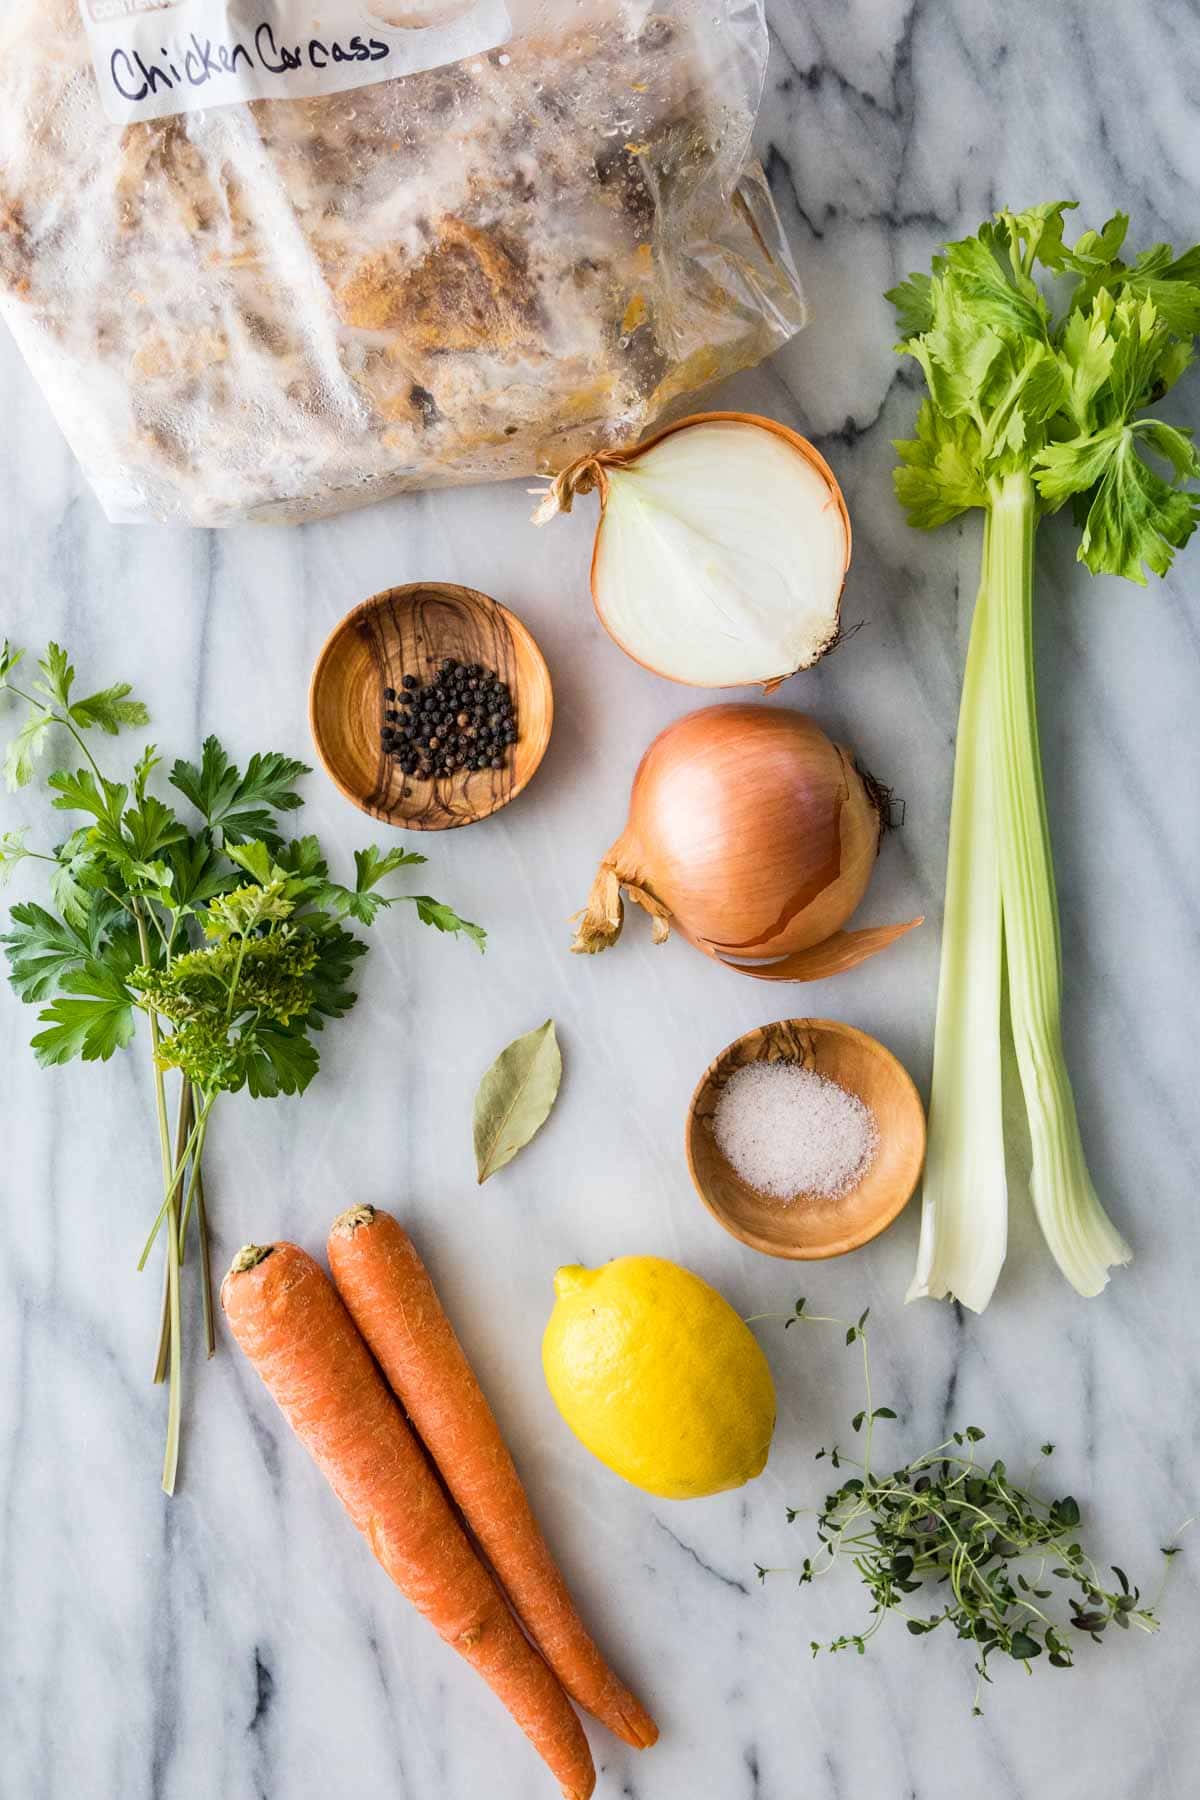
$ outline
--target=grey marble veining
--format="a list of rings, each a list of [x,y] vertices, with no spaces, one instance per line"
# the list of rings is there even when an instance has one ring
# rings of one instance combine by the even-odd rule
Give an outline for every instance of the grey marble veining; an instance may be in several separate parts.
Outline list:
[[[795,1562],[808,1543],[783,1513],[824,1491],[812,1455],[860,1406],[857,1366],[835,1337],[762,1328],[782,1407],[768,1472],[743,1492],[676,1507],[634,1493],[585,1456],[560,1424],[541,1381],[538,1348],[556,1264],[642,1250],[676,1257],[715,1282],[747,1313],[787,1306],[802,1291],[834,1313],[873,1308],[876,1387],[898,1410],[897,1443],[924,1448],[953,1423],[977,1422],[1016,1469],[1053,1438],[1056,1480],[1084,1505],[1089,1538],[1153,1589],[1159,1546],[1198,1504],[1196,995],[1200,985],[1199,551],[1148,592],[1086,576],[1064,526],[1040,533],[1038,638],[1045,757],[1066,939],[1069,1046],[1094,1172],[1138,1259],[1090,1304],[1065,1289],[1018,1206],[1009,1265],[984,1318],[901,1302],[916,1246],[915,1207],[883,1240],[845,1262],[797,1271],[741,1250],[698,1208],[681,1155],[683,1110],[700,1068],[738,1031],[796,1009],[844,1017],[880,1035],[927,1081],[955,709],[978,558],[977,527],[910,533],[890,499],[891,438],[909,429],[915,397],[894,356],[883,288],[997,203],[1077,195],[1090,223],[1125,205],[1142,237],[1199,237],[1200,31],[1191,1],[776,1],[772,62],[757,136],[813,307],[811,327],[726,396],[808,430],[840,473],[856,529],[848,615],[865,629],[779,699],[811,709],[907,799],[907,823],[885,849],[863,919],[929,915],[926,927],[854,974],[792,995],[719,974],[679,943],[655,951],[636,921],[611,956],[570,959],[564,924],[623,817],[628,780],[644,742],[699,699],[640,672],[602,634],[585,596],[590,507],[534,538],[521,485],[409,499],[318,526],[209,535],[107,526],[7,339],[0,345],[2,626],[18,642],[64,637],[83,666],[146,691],[164,750],[190,755],[209,729],[243,753],[267,743],[304,751],[306,677],[323,634],[352,602],[383,585],[429,575],[485,586],[527,617],[548,655],[559,703],[554,742],[534,787],[488,826],[430,841],[429,886],[491,929],[487,961],[400,918],[377,932],[354,1025],[330,1033],[326,1066],[305,1104],[230,1102],[214,1134],[211,1181],[219,1266],[247,1238],[287,1234],[316,1249],[334,1212],[357,1199],[395,1205],[410,1222],[508,1433],[547,1529],[596,1634],[660,1716],[662,1744],[642,1757],[593,1729],[602,1796],[685,1800],[1188,1800],[1197,1788],[1197,1548],[1176,1561],[1162,1636],[1085,1649],[1074,1672],[1001,1670],[977,1721],[963,1647],[888,1627],[865,1657],[810,1661],[807,1645],[862,1618],[852,1575],[800,1593],[785,1577],[761,1590],[753,1565]],[[26,1050],[32,1015],[1,993],[0,1368],[0,1796],[18,1800],[532,1800],[550,1781],[488,1693],[393,1592],[228,1341],[208,1367],[191,1360],[183,1492],[168,1506],[156,1490],[163,1396],[146,1384],[158,1280],[132,1271],[156,1191],[155,1138],[147,1071],[139,1059],[41,1074]],[[561,1106],[538,1144],[480,1193],[472,1181],[468,1116],[475,1075],[503,1042],[550,1014],[558,1019],[568,1067]],[[306,820],[345,855],[371,829],[314,776]],[[35,817],[37,802],[4,798],[4,825]],[[1178,401],[1200,423],[1200,379]]]

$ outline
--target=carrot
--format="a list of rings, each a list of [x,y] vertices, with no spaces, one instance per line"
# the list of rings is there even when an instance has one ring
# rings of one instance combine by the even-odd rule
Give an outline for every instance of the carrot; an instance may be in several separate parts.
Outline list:
[[[572,1698],[632,1746],[649,1747],[659,1734],[652,1718],[606,1663],[583,1624],[534,1517],[527,1496],[495,1418],[411,1240],[391,1215],[366,1206],[352,1209],[335,1221],[328,1243],[329,1262],[339,1291],[525,1626]]]
[[[246,1247],[235,1259],[220,1292],[233,1334],[392,1580],[444,1638],[483,1676],[559,1779],[567,1800],[587,1800],[595,1786],[594,1766],[582,1727],[553,1671],[522,1633],[498,1587],[474,1548],[332,1284],[311,1257],[291,1243]]]

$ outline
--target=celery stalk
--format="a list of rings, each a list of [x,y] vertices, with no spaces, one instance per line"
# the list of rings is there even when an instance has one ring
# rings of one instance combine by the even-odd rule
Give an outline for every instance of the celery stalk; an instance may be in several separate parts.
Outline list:
[[[995,852],[1001,880],[1004,940],[1013,1038],[1029,1124],[1033,1158],[1031,1180],[1033,1202],[1046,1242],[1064,1275],[1081,1295],[1094,1296],[1107,1284],[1109,1266],[1130,1262],[1132,1253],[1103,1210],[1088,1171],[1061,1037],[1061,938],[1038,738],[1032,632],[1033,545],[1038,506],[1033,483],[1025,472],[1010,472],[991,484],[983,584],[989,597],[988,676]]]
[[[1001,886],[988,760],[992,752],[987,688],[991,615],[986,588],[989,528],[985,514],[985,577],[976,603],[961,700],[954,777],[927,1154],[922,1196],[922,1223],[917,1265],[906,1299],[953,1297],[979,1313],[989,1303],[1005,1258],[1007,1243],[1007,1189],[1002,1109],[1001,1040]]]
[[[1124,249],[1129,219],[1119,213],[1069,246],[1064,235],[1071,202],[1055,201],[1018,212],[1000,211],[972,236],[944,245],[927,272],[914,274],[890,291],[902,338],[896,349],[919,365],[927,387],[911,438],[897,441],[896,493],[913,527],[936,530],[978,507],[985,515],[983,568],[960,711],[920,1249],[909,1297],[951,1295],[978,1311],[990,1300],[1007,1245],[1007,1189],[1003,1124],[1004,989],[1032,1152],[1031,1193],[1043,1234],[1060,1269],[1082,1295],[1095,1295],[1132,1253],[1100,1205],[1087,1168],[1062,1042],[1062,952],[1038,739],[1032,641],[1033,544],[1037,520],[1070,504],[1080,532],[1078,556],[1088,569],[1145,584],[1147,571],[1163,576],[1200,523],[1200,454],[1190,431],[1163,418],[1158,406],[1193,361],[1200,327],[1200,244],[1177,257],[1169,244],[1155,244],[1129,260]]]

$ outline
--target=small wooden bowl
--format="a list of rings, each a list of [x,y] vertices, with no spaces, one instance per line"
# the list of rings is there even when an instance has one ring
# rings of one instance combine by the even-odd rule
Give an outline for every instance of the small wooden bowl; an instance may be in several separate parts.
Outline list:
[[[480,591],[445,583],[414,583],[381,592],[354,608],[333,631],[318,657],[310,689],[310,724],[318,755],[337,788],[358,807],[377,818],[406,829],[432,830],[458,827],[490,816],[521,793],[539,766],[551,735],[554,702],[548,669],[533,636],[513,614]],[[428,683],[445,657],[491,669],[508,685],[514,702],[518,734],[501,770],[460,771],[451,776],[426,779],[404,774],[381,746],[386,687],[400,692],[406,673]]]
[[[925,1155],[925,1117],[919,1094],[905,1069],[881,1043],[851,1026],[832,1020],[792,1019],[755,1029],[728,1046],[702,1076],[689,1108],[686,1138],[688,1163],[695,1187],[708,1210],[736,1239],[765,1254],[795,1260],[825,1259],[856,1249],[881,1233],[902,1211],[916,1187]],[[786,1201],[758,1192],[736,1174],[717,1147],[712,1124],[720,1094],[734,1071],[753,1062],[795,1061],[858,1096],[873,1111],[880,1136],[876,1154],[859,1185],[847,1194],[833,1199],[813,1194]]]

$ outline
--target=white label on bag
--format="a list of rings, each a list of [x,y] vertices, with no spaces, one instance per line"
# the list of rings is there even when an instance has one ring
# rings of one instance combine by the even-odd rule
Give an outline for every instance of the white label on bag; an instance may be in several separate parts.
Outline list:
[[[79,0],[105,111],[113,121],[122,124],[254,99],[304,97],[352,89],[476,56],[508,41],[513,29],[505,0]]]

